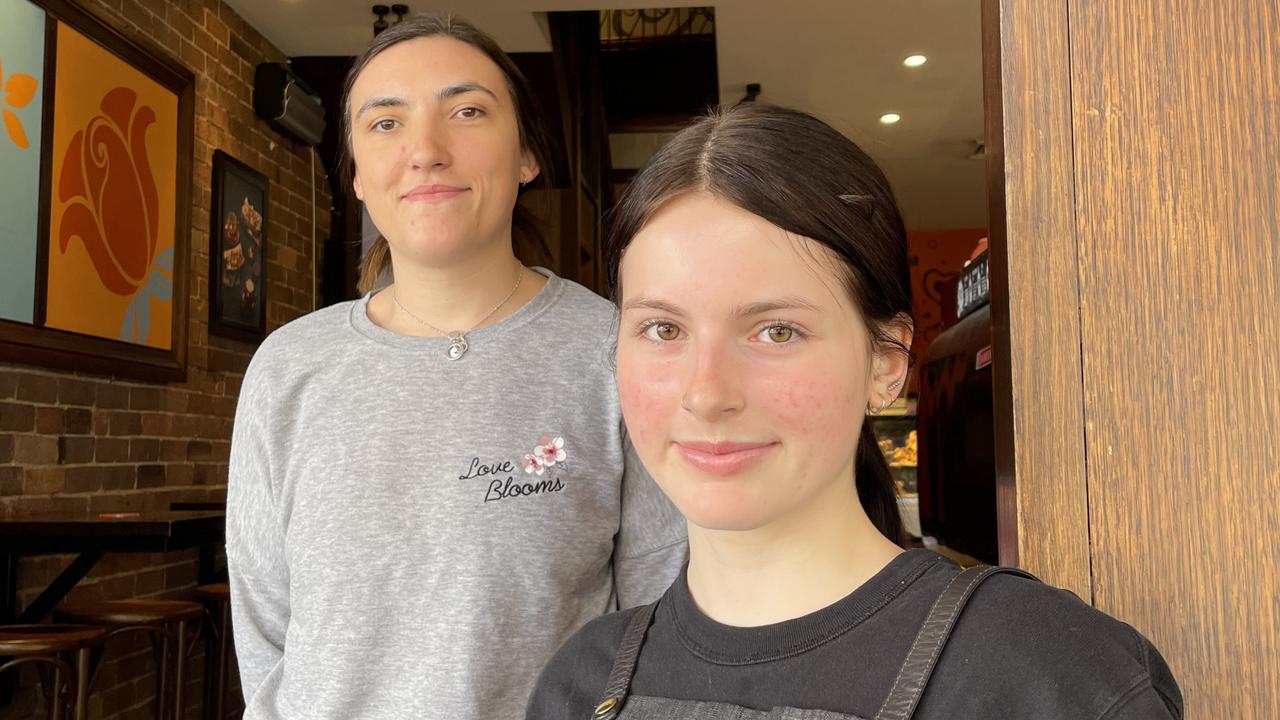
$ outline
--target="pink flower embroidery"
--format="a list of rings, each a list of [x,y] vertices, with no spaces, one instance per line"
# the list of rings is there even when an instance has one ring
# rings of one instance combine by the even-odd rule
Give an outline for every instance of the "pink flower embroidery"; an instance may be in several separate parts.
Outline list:
[[[541,438],[541,444],[534,448],[534,455],[540,460],[542,464],[549,467],[554,465],[558,462],[564,462],[567,456],[563,448],[564,442],[563,437],[550,438],[545,436]]]
[[[532,454],[525,454],[523,461],[524,469],[527,474],[533,474],[542,475],[545,469],[543,464],[539,458]]]

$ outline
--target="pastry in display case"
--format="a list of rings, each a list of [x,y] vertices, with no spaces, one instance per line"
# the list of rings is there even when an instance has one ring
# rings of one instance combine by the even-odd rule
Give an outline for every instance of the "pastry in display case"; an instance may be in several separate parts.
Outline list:
[[[885,457],[895,482],[904,527],[911,536],[920,537],[917,490],[917,437],[914,401],[900,399],[880,414],[869,417],[880,448]]]

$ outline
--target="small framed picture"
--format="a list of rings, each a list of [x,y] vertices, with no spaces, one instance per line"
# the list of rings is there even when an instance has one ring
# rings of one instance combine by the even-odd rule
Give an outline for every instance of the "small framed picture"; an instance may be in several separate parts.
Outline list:
[[[212,195],[210,228],[209,333],[252,342],[260,341],[266,334],[265,314],[268,188],[267,177],[220,150],[215,150],[212,166]]]

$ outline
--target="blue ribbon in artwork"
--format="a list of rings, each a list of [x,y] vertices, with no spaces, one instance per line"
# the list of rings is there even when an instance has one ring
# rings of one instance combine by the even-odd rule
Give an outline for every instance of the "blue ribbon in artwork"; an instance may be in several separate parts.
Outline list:
[[[137,344],[144,344],[149,331],[150,303],[151,299],[166,300],[171,298],[173,289],[171,276],[162,274],[162,270],[172,273],[173,265],[173,248],[169,248],[156,258],[146,286],[137,293],[127,308],[119,335],[120,340]]]

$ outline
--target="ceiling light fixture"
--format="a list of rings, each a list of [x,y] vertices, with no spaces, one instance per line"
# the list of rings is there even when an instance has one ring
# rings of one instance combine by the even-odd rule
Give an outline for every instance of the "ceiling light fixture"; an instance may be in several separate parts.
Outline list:
[[[927,57],[920,54],[915,54],[907,57],[903,60],[903,65],[912,68],[923,66],[927,61]]]
[[[896,113],[886,113],[879,118],[879,120],[882,124],[889,125],[896,124],[901,120],[901,116]]]

